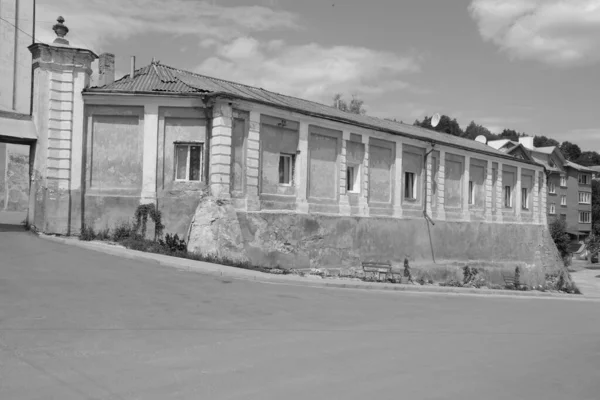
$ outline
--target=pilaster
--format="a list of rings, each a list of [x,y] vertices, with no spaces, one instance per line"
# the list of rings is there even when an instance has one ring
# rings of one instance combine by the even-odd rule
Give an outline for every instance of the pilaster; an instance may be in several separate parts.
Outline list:
[[[539,172],[535,170],[533,178],[532,201],[533,222],[539,225],[540,221],[540,217],[539,213],[540,207],[540,197],[539,192],[540,188],[539,183]]]
[[[470,156],[465,156],[464,172],[463,176],[464,176],[462,191],[463,189],[463,207],[462,212],[464,220],[470,220],[469,188],[470,176]]]
[[[144,147],[142,162],[143,167],[142,188],[141,198],[140,200],[141,204],[156,204],[157,176],[158,131],[158,105],[154,104],[148,104],[144,106],[144,126],[143,149]]]
[[[299,125],[299,137],[296,166],[296,211],[299,213],[308,213],[309,209],[307,200],[308,182],[308,146],[309,126],[307,122],[301,121]]]
[[[393,199],[393,208],[394,206],[393,215],[397,218],[401,218],[403,214],[402,203],[402,186],[403,178],[402,180],[403,172],[402,164],[403,146],[403,142],[396,142],[395,157],[395,177],[393,181],[394,194]]]
[[[249,211],[260,211],[259,190],[260,136],[260,113],[252,110],[249,117],[249,129],[247,146],[246,179],[247,209]]]
[[[438,197],[437,206],[437,220],[445,220],[445,157],[445,152],[442,148],[439,152],[439,166],[437,176],[437,193]]]
[[[349,131],[343,131],[340,161],[340,188],[339,207],[341,215],[351,215],[351,209],[347,193],[347,150],[347,143],[350,139],[350,135],[351,135]]]
[[[514,208],[517,221],[521,221],[522,199],[522,170],[521,166],[517,166],[517,177],[515,187],[515,201]]]
[[[485,217],[486,221],[491,222],[493,218],[492,213],[493,204],[492,206],[493,191],[494,189],[493,186],[493,164],[491,160],[488,160],[487,163],[485,185]]]
[[[541,194],[541,200],[540,219],[540,223],[546,225],[548,220],[547,217],[548,208],[547,207],[547,178],[544,173],[545,172],[540,172],[540,179],[542,183]]]
[[[495,191],[496,189],[496,218],[497,222],[503,222],[503,216],[504,202],[502,182],[503,176],[503,164],[500,162],[498,162],[497,177]]]
[[[361,191],[361,195],[359,198],[359,215],[364,216],[369,216],[369,206],[368,202],[369,198],[369,159],[370,155],[369,136],[367,135],[362,135],[362,142],[364,146],[364,156],[362,172],[361,181],[363,186]]]
[[[211,193],[213,196],[221,198],[230,198],[231,147],[232,141],[232,108],[230,104],[226,102],[217,102],[213,107],[213,112],[212,131],[210,141],[210,153],[209,158],[210,162],[209,175],[209,181]]]

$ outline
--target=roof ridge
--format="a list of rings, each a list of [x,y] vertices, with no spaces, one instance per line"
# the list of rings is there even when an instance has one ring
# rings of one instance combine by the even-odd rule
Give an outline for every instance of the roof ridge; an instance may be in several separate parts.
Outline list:
[[[175,70],[180,72],[187,73],[203,78],[208,79],[219,81],[234,85],[239,85],[248,88],[252,89],[256,89],[271,93],[280,96],[282,96],[302,101],[332,108],[333,110],[338,108],[325,104],[310,100],[305,99],[276,92],[259,87],[249,85],[220,78],[210,76],[191,71],[189,71],[163,64],[158,63],[157,65]]]

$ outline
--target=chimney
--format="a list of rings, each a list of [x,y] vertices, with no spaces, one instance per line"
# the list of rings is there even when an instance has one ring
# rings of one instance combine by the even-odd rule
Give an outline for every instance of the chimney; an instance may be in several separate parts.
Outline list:
[[[526,149],[533,150],[534,150],[534,143],[533,145],[534,138],[530,136],[525,136],[527,137],[519,137],[519,143],[523,145]]]
[[[130,79],[133,79],[135,76],[135,56],[131,56],[131,66],[130,75]]]
[[[111,84],[115,81],[115,58],[114,54],[108,53],[104,53],[99,56],[99,71],[98,86],[100,87]]]

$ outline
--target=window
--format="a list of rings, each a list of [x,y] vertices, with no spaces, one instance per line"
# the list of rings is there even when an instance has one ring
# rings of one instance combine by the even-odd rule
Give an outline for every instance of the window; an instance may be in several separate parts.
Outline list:
[[[294,159],[294,155],[288,154],[280,154],[279,163],[279,184],[291,186],[293,181]]]
[[[348,192],[356,193],[360,192],[359,165],[353,165],[351,166],[347,166],[346,177],[346,188]]]
[[[507,208],[511,208],[512,206],[511,186],[505,186],[504,189],[504,206]]]
[[[522,209],[524,210],[528,210],[529,208],[528,188],[522,188],[521,191],[521,196]]]
[[[567,204],[567,202],[566,195],[561,195],[561,200],[560,202],[561,206],[566,206]]]
[[[473,181],[469,181],[469,195],[468,204],[472,205],[475,203],[475,199],[474,186]]]
[[[587,192],[579,192],[579,203],[582,204],[591,204],[591,193]]]
[[[566,177],[565,175],[561,175],[560,180],[560,185],[561,187],[565,187],[567,186],[567,182]]]
[[[176,174],[175,179],[179,181],[201,181],[202,159],[202,152],[203,144],[175,144],[176,158]]]
[[[549,214],[553,214],[552,215],[556,214],[556,210],[555,205],[554,203],[550,203],[549,208]]]
[[[584,211],[580,211],[579,214],[579,223],[591,223],[591,212]]]
[[[407,199],[415,200],[416,198],[416,194],[417,190],[416,185],[415,174],[412,172],[405,172],[405,180],[404,197]]]
[[[560,218],[562,221],[566,221],[566,214],[560,214]]]
[[[585,174],[579,174],[579,184],[583,184],[585,185],[590,184],[589,175]]]
[[[548,189],[549,193],[554,194],[556,193],[556,187],[554,182],[550,182],[548,186]]]

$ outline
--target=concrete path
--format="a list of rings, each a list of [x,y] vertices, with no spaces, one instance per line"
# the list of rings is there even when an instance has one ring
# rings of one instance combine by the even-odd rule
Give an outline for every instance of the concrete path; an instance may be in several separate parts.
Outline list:
[[[100,253],[45,240],[14,228],[0,233],[0,399],[142,399],[146,400],[183,399],[277,399],[492,399],[597,399],[600,388],[598,377],[600,354],[600,309],[597,302],[527,299],[511,299],[437,296],[387,292],[340,290],[266,284],[208,276]]]
[[[600,299],[600,264],[590,264],[586,261],[574,260],[570,267],[572,279],[581,291],[586,297]]]

